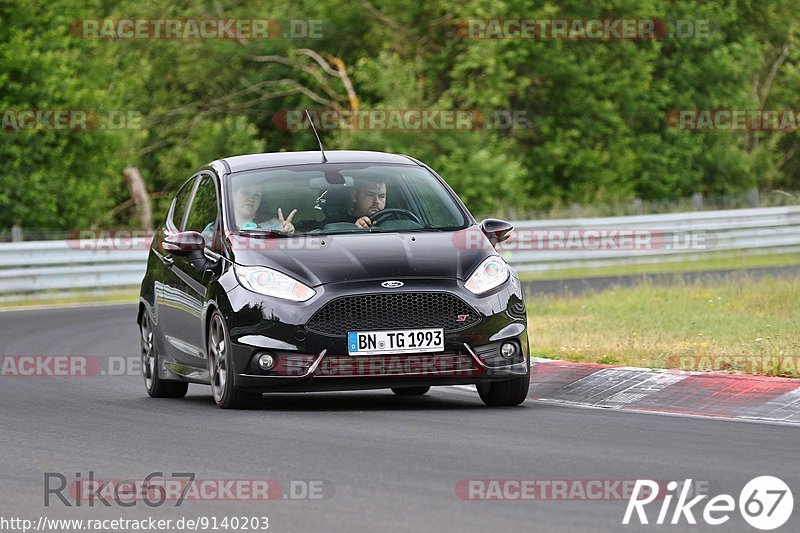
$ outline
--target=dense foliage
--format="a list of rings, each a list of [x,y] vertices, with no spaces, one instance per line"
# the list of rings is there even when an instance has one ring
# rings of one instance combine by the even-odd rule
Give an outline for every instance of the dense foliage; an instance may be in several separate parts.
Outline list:
[[[670,127],[666,116],[675,109],[800,109],[800,50],[797,45],[800,4],[795,0],[559,0],[444,0],[423,3],[413,0],[286,0],[269,3],[257,0],[0,0],[0,111],[30,109],[80,109],[133,112],[142,117],[139,126],[121,130],[0,132],[0,229],[17,223],[29,228],[81,228],[90,225],[120,226],[137,224],[123,169],[135,165],[144,177],[160,218],[166,198],[198,167],[221,156],[262,151],[314,149],[317,143],[308,131],[282,131],[274,115],[288,109],[358,109],[513,110],[525,112],[529,125],[513,129],[324,131],[325,147],[392,151],[416,156],[440,171],[477,215],[488,214],[501,207],[540,209],[564,204],[676,198],[698,193],[721,194],[755,188],[800,190],[800,140],[797,132],[686,131]],[[706,37],[645,40],[604,40],[467,39],[456,29],[460,20],[490,17],[544,19],[619,18],[710,21],[711,32]],[[191,18],[299,19],[321,21],[321,38],[259,39],[90,39],[74,35],[78,19]],[[346,78],[329,74],[308,50]]]

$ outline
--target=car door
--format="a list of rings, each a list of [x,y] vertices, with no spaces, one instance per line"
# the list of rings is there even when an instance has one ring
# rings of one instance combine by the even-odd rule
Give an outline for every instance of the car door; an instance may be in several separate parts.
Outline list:
[[[177,333],[181,328],[180,324],[184,319],[181,307],[186,298],[182,296],[187,290],[186,284],[176,274],[173,267],[176,256],[163,248],[163,240],[168,236],[181,232],[184,228],[187,211],[198,180],[198,175],[194,175],[184,184],[176,195],[171,206],[164,225],[160,230],[153,251],[160,261],[161,265],[158,273],[155,277],[155,289],[157,300],[157,320],[158,328],[163,336],[164,342],[159,350],[171,360],[186,362],[191,355],[185,352],[190,349],[181,344]]]
[[[186,216],[183,231],[195,231],[206,237],[206,246],[202,253],[187,255],[173,254],[172,271],[174,275],[173,312],[171,328],[173,337],[171,341],[180,353],[176,353],[176,359],[188,365],[196,367],[205,367],[205,356],[203,326],[201,321],[207,286],[213,281],[216,275],[212,267],[218,259],[219,238],[215,238],[219,224],[219,197],[216,177],[212,172],[202,171],[199,176]]]

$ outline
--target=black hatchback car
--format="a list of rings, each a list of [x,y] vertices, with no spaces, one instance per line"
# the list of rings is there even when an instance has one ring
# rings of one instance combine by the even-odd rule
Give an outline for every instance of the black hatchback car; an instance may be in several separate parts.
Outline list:
[[[495,250],[495,245],[509,237],[511,224],[491,218],[478,224],[446,182],[425,164],[407,156],[363,151],[331,151],[323,158],[320,152],[293,152],[239,156],[214,161],[189,179],[178,192],[152,242],[138,312],[144,380],[150,397],[183,397],[189,383],[210,384],[216,404],[222,408],[243,408],[267,392],[318,391],[391,388],[397,395],[423,395],[433,386],[475,384],[483,403],[494,406],[518,405],[527,397],[530,373],[525,303],[517,274]]]

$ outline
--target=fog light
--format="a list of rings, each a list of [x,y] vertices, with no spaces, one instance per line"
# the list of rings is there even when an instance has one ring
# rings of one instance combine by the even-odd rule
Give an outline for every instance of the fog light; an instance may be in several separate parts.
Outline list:
[[[514,357],[517,353],[517,348],[515,344],[511,342],[505,342],[501,347],[501,354],[503,358],[510,359]]]
[[[263,353],[258,358],[258,364],[260,368],[264,370],[268,370],[272,369],[275,363],[275,359],[272,355],[268,353]]]

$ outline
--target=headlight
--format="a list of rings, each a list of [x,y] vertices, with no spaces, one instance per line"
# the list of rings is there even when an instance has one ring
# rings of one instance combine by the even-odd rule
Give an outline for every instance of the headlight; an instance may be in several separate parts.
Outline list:
[[[240,283],[246,288],[251,291],[268,296],[300,302],[306,301],[315,295],[315,291],[309,287],[290,277],[276,270],[264,267],[250,267],[234,265],[234,271]]]
[[[509,268],[503,259],[499,256],[491,256],[484,260],[470,276],[465,285],[468,290],[475,294],[481,294],[501,285],[509,278]]]

